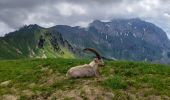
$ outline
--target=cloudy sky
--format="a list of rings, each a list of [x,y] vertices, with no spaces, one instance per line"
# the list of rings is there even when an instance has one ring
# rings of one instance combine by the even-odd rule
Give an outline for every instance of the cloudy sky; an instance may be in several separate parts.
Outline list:
[[[107,21],[116,18],[134,18],[138,17],[142,19],[153,23],[162,28],[167,34],[170,39],[170,0],[0,0],[0,36],[2,36],[6,33],[13,31],[24,25],[35,24],[37,24],[44,27],[49,27],[55,25],[62,24],[66,25],[77,26],[77,25],[85,27],[86,26],[91,22],[96,19]]]

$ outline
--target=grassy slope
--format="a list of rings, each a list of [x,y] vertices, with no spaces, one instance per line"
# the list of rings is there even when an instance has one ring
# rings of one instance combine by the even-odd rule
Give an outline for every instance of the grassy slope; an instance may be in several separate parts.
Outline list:
[[[0,58],[3,59],[11,59],[22,58],[26,58],[28,57],[30,53],[29,48],[35,50],[36,45],[37,45],[40,34],[40,32],[46,31],[43,29],[39,30],[41,29],[33,30],[35,29],[25,30],[24,28],[14,32],[10,34],[9,34],[5,37],[1,38],[0,42],[1,41],[3,41],[0,46],[1,50],[0,51],[1,53]],[[21,54],[17,53],[16,49],[17,49],[23,53]]]
[[[55,58],[59,57],[68,58],[75,58],[73,53],[68,50],[61,45],[59,45],[61,49],[63,47],[64,55],[59,54],[58,52],[54,51],[52,46],[50,42],[50,38],[52,38],[48,36],[44,36],[46,40],[45,44],[44,49],[41,49],[37,48],[38,42],[40,37],[42,33],[45,33],[49,31],[46,29],[41,28],[37,28],[33,29],[23,28],[24,29],[20,29],[20,30],[10,34],[7,34],[9,35],[3,38],[0,38],[0,59],[10,59],[27,58],[33,57],[36,58],[40,58],[44,56],[44,55],[48,58]],[[18,50],[22,53],[18,53],[17,51]],[[58,36],[57,32],[56,35],[57,36]]]
[[[106,67],[100,68],[101,76],[98,78],[89,78],[73,79],[69,79],[64,75],[70,67],[81,64],[88,63],[89,60],[65,59],[61,59],[48,59],[16,60],[0,60],[0,99],[9,97],[18,98],[22,100],[39,99],[43,100],[44,99],[54,100],[60,98],[58,99],[72,100],[76,99],[80,100],[82,99],[87,100],[96,98],[98,100],[108,99],[123,100],[121,99],[127,100],[131,100],[140,99],[142,100],[147,99],[153,100],[157,99],[161,99],[170,100],[170,67],[168,66],[155,64],[139,63],[118,61],[114,62],[106,62]],[[10,82],[4,85],[3,82]]]

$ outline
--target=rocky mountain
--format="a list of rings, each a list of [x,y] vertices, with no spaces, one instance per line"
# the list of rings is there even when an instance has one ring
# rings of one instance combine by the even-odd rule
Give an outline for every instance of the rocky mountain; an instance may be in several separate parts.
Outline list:
[[[25,26],[18,30],[14,32],[12,32],[0,38],[0,59],[6,59],[25,58],[53,58],[60,57],[69,58],[73,58],[75,57],[75,53],[73,48],[69,43],[67,40],[64,40],[60,33],[56,32],[55,33],[37,25],[28,25],[30,26]]]
[[[169,57],[170,59],[170,42],[166,34],[162,29],[151,23],[142,20],[138,18],[134,18],[136,19],[116,19],[109,22],[103,22],[99,20],[96,20],[89,24],[90,25],[86,28],[76,27],[72,27],[63,25],[59,25],[49,28],[52,30],[57,32],[57,31],[61,33],[65,39],[67,39],[73,46],[81,48],[86,47],[92,47],[97,49],[105,56],[110,58],[114,58],[124,60],[143,61],[160,62],[165,63],[170,62]]]
[[[170,63],[170,42],[166,34],[162,29],[151,23],[142,20],[138,18],[133,19],[115,19],[108,22],[103,22],[99,20],[96,20],[89,24],[89,26],[85,28],[77,26],[73,27],[65,25],[58,25],[48,28],[44,28],[37,25],[33,25],[25,26],[18,30],[14,32],[8,34],[4,37],[0,37],[0,59],[7,58],[17,58],[38,57],[42,58],[47,57],[66,57],[68,58],[77,56],[81,54],[80,50],[86,47],[90,47],[95,48],[106,58],[122,60],[141,61],[157,62],[166,63]]]

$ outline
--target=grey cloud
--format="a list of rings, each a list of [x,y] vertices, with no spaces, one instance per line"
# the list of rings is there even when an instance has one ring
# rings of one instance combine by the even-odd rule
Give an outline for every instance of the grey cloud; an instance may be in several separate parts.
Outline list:
[[[27,8],[34,7],[48,3],[48,0],[2,0],[0,2],[0,8]],[[52,0],[49,0],[50,1]]]
[[[49,27],[55,25],[60,24],[73,25],[71,26],[78,25],[85,26],[92,21],[96,19],[103,20],[110,20],[114,18],[131,18],[138,17],[143,19],[154,23],[162,28],[169,34],[170,34],[170,19],[168,15],[170,14],[169,10],[170,6],[170,1],[168,0],[1,0],[0,3],[0,23],[4,23],[5,24],[0,24],[0,26],[4,27],[4,29],[0,29],[0,35],[4,34],[8,30],[10,31],[14,29],[17,29],[22,26],[26,24],[38,24],[45,27]]]

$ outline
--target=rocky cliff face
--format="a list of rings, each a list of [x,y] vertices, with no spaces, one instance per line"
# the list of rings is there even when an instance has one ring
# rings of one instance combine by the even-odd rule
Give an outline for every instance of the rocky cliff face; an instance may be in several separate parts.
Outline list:
[[[92,47],[97,49],[104,55],[108,57],[119,59],[127,60],[144,61],[169,62],[168,53],[169,55],[170,46],[170,42],[165,32],[160,28],[151,23],[143,21],[137,18],[135,19],[129,19],[127,20],[123,19],[119,19],[113,20],[109,22],[103,22],[99,20],[96,20],[91,23],[90,23],[88,28],[74,27],[59,25],[55,26],[50,29],[54,31],[59,31],[63,36],[66,39],[75,46],[78,47]]]

